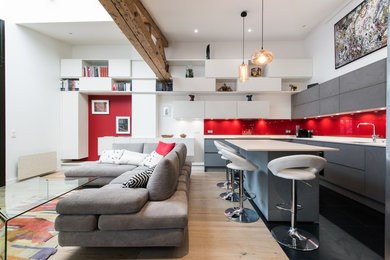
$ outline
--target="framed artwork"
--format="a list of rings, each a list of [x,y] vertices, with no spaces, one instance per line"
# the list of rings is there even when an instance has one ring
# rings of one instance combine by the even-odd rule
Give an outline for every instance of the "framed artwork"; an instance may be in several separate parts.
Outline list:
[[[337,69],[343,66],[369,54],[386,46],[387,46],[388,24],[388,0],[365,0],[334,25],[335,58],[335,68]]]
[[[109,114],[109,100],[92,100],[92,114]]]
[[[130,117],[117,116],[116,119],[116,133],[119,134],[130,134]]]

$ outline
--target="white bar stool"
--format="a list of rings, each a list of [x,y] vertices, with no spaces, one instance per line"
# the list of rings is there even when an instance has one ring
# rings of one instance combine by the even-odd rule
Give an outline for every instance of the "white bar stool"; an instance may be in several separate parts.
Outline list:
[[[318,173],[325,167],[326,161],[324,158],[313,155],[293,155],[289,156],[281,157],[268,162],[268,169],[276,176],[282,178],[292,180],[291,199],[291,226],[277,226],[272,229],[271,232],[274,238],[281,244],[290,248],[298,250],[307,251],[316,250],[319,246],[319,242],[317,238],[309,232],[302,230],[298,230],[296,226],[297,218],[297,198],[296,181],[306,181],[315,179]]]
[[[234,175],[234,171],[230,170],[227,166],[230,162],[229,159],[222,155],[221,149],[222,150],[227,150],[233,153],[237,154],[237,151],[231,147],[219,141],[214,141],[215,146],[216,146],[219,151],[217,152],[221,155],[221,159],[225,160],[226,162],[226,181],[217,184],[218,187],[230,190],[230,192],[224,192],[219,195],[220,198],[231,202],[238,202],[239,200],[239,196],[235,191],[236,187],[237,189],[237,185],[235,182]],[[229,178],[229,174],[230,176],[230,181]]]
[[[254,171],[258,169],[256,165],[237,154],[231,152],[226,150],[221,150],[223,156],[227,158],[232,162],[227,165],[228,169],[239,171],[239,207],[235,207],[225,210],[225,216],[229,219],[236,222],[247,223],[255,222],[259,219],[259,215],[253,210],[246,208],[244,208],[243,203],[244,199],[243,176],[243,171]]]

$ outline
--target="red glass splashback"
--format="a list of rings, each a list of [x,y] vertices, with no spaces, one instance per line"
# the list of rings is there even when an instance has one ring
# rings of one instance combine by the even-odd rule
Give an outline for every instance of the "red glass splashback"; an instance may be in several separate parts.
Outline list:
[[[358,123],[374,123],[376,127],[376,134],[382,138],[386,137],[386,111],[380,109],[379,111],[367,112],[343,115],[322,117],[313,119],[273,120],[275,119],[252,119],[248,120],[244,119],[224,120],[204,120],[204,135],[240,135],[244,134],[257,135],[276,135],[295,134],[295,129],[297,124],[304,129],[313,130],[314,135],[325,136],[338,136],[361,137],[371,137],[372,133],[373,133],[372,126],[366,126],[364,125],[357,128]],[[212,130],[214,133],[208,133],[208,130]],[[290,133],[286,133],[286,129],[292,132]]]

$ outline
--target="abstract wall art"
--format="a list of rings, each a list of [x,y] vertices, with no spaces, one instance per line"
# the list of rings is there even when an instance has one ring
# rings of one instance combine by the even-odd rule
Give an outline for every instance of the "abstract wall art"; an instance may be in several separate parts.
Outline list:
[[[335,57],[335,69],[339,68],[349,63],[369,54],[386,46],[387,46],[388,28],[388,14],[389,0],[365,0],[349,13],[334,25]]]

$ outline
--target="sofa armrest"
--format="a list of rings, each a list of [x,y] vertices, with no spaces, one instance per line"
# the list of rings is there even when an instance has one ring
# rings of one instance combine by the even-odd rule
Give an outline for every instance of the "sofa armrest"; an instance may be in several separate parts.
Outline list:
[[[148,190],[141,188],[134,189],[132,188],[117,188],[113,189],[85,189],[72,194],[60,200],[57,204],[56,209],[59,214],[71,214],[75,215],[88,214],[125,214],[138,212],[145,204],[148,199]]]

